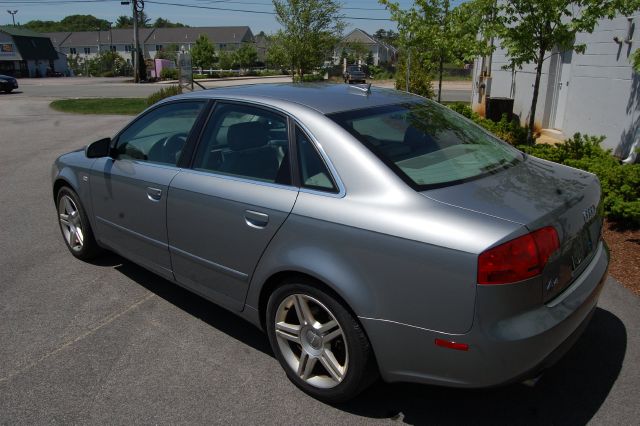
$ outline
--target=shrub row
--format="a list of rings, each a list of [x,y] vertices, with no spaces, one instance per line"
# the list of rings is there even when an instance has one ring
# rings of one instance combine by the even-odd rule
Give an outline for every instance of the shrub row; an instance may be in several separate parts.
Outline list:
[[[640,227],[640,164],[623,165],[611,154],[610,150],[605,150],[599,145],[605,138],[583,135],[576,133],[572,138],[565,140],[564,144],[552,145],[541,144],[532,146],[518,146],[519,149],[531,155],[590,172],[597,175],[602,185],[604,210],[607,217],[626,227]]]
[[[603,194],[603,204],[605,216],[623,226],[630,227],[640,227],[640,164],[624,165],[611,154],[611,150],[605,150],[600,145],[605,138],[585,135],[578,133],[561,144],[554,145],[544,144],[526,145],[526,129],[520,126],[516,120],[508,121],[505,115],[500,122],[496,123],[480,116],[472,111],[469,105],[460,103],[449,105],[452,109],[475,122],[493,133],[502,139],[516,146],[522,151],[537,157],[587,171],[597,175],[601,183]]]
[[[173,85],[164,87],[159,90],[148,97],[146,103],[150,106],[165,98],[172,96],[177,95],[182,93],[182,88],[177,85]]]
[[[518,145],[525,144],[527,139],[527,133],[526,128],[522,127],[517,120],[508,120],[505,114],[503,115],[501,120],[497,123],[491,120],[487,119],[472,111],[471,107],[467,104],[463,103],[454,103],[449,105],[450,108],[473,121],[491,132],[503,140],[513,145]]]

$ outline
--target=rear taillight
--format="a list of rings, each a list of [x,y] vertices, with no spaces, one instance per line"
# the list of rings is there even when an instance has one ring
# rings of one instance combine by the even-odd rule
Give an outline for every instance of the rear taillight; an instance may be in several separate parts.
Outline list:
[[[555,228],[548,226],[485,251],[478,257],[478,284],[487,285],[512,283],[536,276],[541,273],[549,258],[560,246],[557,232]]]

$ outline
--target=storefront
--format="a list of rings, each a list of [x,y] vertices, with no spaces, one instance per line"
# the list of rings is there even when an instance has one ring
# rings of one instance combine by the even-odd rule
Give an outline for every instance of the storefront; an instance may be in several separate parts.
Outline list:
[[[18,27],[4,26],[0,26],[0,74],[9,75],[20,78],[23,77],[43,77],[55,71],[62,72],[65,70],[56,70],[56,62],[58,56],[49,38],[38,33]]]

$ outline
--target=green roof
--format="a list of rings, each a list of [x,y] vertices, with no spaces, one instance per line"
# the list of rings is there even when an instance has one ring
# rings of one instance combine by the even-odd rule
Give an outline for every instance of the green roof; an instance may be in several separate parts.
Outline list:
[[[40,33],[33,31],[29,29],[17,26],[0,26],[0,31],[8,34],[13,36],[32,37],[41,37],[46,38],[46,36]]]

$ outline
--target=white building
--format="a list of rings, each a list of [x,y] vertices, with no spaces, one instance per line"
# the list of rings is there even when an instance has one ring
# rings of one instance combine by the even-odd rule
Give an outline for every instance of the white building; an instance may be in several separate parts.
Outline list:
[[[200,35],[205,34],[214,45],[217,51],[234,51],[244,43],[251,43],[255,41],[249,26],[237,26],[235,27],[205,27],[183,28],[139,28],[139,42],[146,59],[154,59],[158,51],[165,49],[172,45],[185,48],[189,51]],[[105,31],[64,32],[45,33],[51,40],[57,50],[68,55],[77,55],[81,58],[92,58],[100,52],[111,50],[121,55],[130,64],[132,59],[133,39],[133,29],[112,29]]]
[[[602,147],[611,148],[618,157],[626,158],[640,138],[640,75],[631,68],[630,56],[640,45],[640,38],[634,28],[640,25],[640,12],[629,17],[619,16],[612,20],[601,20],[592,34],[578,34],[576,44],[586,44],[586,50],[584,54],[554,50],[544,64],[536,110],[535,127],[560,139],[572,136],[576,132],[593,135],[602,135],[606,137]],[[482,114],[485,108],[485,96],[514,98],[514,111],[523,125],[528,124],[535,72],[533,63],[514,73],[502,67],[508,64],[504,50],[498,49],[492,56],[476,61],[474,69],[473,109]]]
[[[378,65],[381,63],[392,63],[396,61],[397,57],[397,49],[370,35],[364,31],[356,28],[340,40],[334,51],[334,63],[339,63],[343,49],[350,53],[350,46],[355,43],[362,45],[372,54],[374,65]]]

